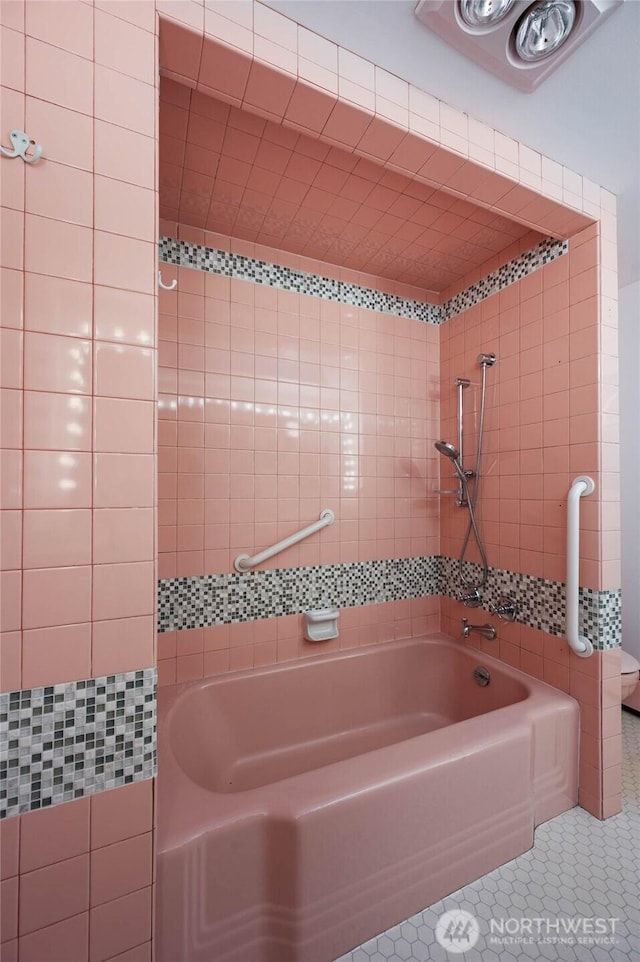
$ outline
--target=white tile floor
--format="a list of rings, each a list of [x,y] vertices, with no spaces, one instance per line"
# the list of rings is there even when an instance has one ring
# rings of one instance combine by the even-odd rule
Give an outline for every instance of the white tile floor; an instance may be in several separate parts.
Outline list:
[[[623,962],[640,962],[640,717],[623,711],[623,813],[601,822],[577,807],[537,828],[533,849],[343,956],[338,962],[484,962]],[[508,945],[490,941],[489,919],[520,919],[524,917],[557,920],[575,918],[617,918],[613,944],[597,944],[598,937],[580,933],[571,944],[552,941],[556,933],[553,928],[540,939]],[[452,943],[459,951],[445,950],[435,937],[436,924],[442,913],[460,908],[476,917],[481,931],[474,948],[464,950],[463,940]]]

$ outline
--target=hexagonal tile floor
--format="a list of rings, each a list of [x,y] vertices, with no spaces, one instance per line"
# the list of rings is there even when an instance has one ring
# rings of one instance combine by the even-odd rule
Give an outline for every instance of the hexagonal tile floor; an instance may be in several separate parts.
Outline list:
[[[575,808],[537,828],[533,849],[341,957],[341,962],[486,962],[640,962],[640,717],[623,711],[623,813],[601,822],[579,808]],[[453,910],[463,910],[474,918],[453,915],[453,927],[444,928],[443,945],[437,940],[436,927],[440,916]],[[577,929],[566,931],[578,919],[616,919],[613,929],[609,921],[600,932],[596,923],[580,922]],[[533,920],[531,935],[521,923],[522,918]],[[473,926],[480,931],[473,947]]]

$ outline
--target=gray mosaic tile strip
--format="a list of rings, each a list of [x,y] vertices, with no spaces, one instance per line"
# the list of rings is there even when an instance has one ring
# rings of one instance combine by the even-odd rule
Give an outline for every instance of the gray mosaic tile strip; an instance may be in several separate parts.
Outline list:
[[[148,778],[155,774],[156,758],[156,668],[151,668],[87,680],[0,694],[0,818],[24,813]]]
[[[441,308],[437,305],[404,298],[377,290],[247,257],[174,239],[164,236],[159,239],[159,258],[163,262],[245,280],[259,284],[379,311],[432,324],[440,324],[442,320]]]
[[[563,583],[502,569],[490,568],[486,589],[481,590],[484,604],[497,603],[499,595],[508,595],[518,602],[520,610],[516,620],[521,623],[557,636],[564,636],[565,587]],[[604,650],[620,647],[622,627],[621,612],[621,589],[602,591],[581,587],[579,591],[580,607],[579,624],[581,633],[590,639],[597,650]],[[455,597],[460,593],[458,559],[442,557],[442,581],[445,594]],[[465,566],[465,579],[472,582],[480,579],[481,567],[468,562]]]
[[[333,604],[349,607],[438,594],[439,559],[435,556],[375,561],[263,570],[239,574],[235,573],[186,577],[161,580],[158,586],[158,630],[162,632],[233,623],[299,613],[305,610]]]
[[[497,270],[440,305],[426,303],[400,297],[373,289],[285,267],[256,259],[163,236],[159,242],[159,259],[163,262],[196,269],[310,295],[438,325],[496,293],[568,252],[569,244],[567,240],[544,240],[530,250],[514,258]]]
[[[460,590],[457,559],[438,556],[421,557],[249,572],[196,576],[161,580],[158,585],[158,631],[164,632],[226,624],[299,613],[309,608],[333,605],[349,607],[441,594],[457,597]],[[482,593],[485,604],[497,602],[500,594],[513,596],[520,605],[519,622],[559,636],[564,635],[564,584],[500,569],[490,568],[487,587]],[[621,645],[621,594],[619,590],[602,592],[580,588],[581,617],[580,628],[599,650]],[[468,580],[478,579],[479,567],[469,564],[465,569]]]
[[[566,240],[557,241],[546,239],[533,248],[512,259],[506,264],[448,300],[442,305],[443,321],[453,317],[521,279],[568,252],[570,243]]]

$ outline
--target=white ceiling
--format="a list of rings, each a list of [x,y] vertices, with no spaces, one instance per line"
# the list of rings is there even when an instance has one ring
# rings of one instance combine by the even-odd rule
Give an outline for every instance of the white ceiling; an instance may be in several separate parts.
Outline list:
[[[585,175],[618,195],[620,287],[640,279],[640,56],[640,0],[628,0],[532,94],[518,91],[474,64],[426,28],[414,17],[414,0],[263,0],[266,4],[317,33],[370,60],[446,102]]]

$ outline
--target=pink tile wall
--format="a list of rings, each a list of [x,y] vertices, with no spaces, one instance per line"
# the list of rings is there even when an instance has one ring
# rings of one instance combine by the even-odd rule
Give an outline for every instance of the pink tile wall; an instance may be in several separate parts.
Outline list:
[[[159,552],[161,577],[232,571],[234,558],[241,552],[255,553],[316,519],[323,508],[332,507],[338,520],[330,528],[277,556],[277,565],[285,567],[431,554],[438,551],[437,502],[432,498],[437,464],[430,441],[437,433],[438,327],[346,305],[184,268],[177,271],[178,291],[160,293]],[[261,249],[261,256],[279,264],[279,252]]]
[[[452,383],[456,375],[470,378],[466,443],[473,464],[476,436],[473,412],[478,402],[479,369],[475,358],[480,351],[495,351],[499,360],[488,373],[487,413],[480,515],[490,565],[562,582],[566,576],[566,496],[574,476],[588,473],[596,482],[596,493],[582,501],[580,585],[597,589],[619,587],[620,526],[618,505],[616,319],[614,298],[604,311],[597,269],[604,244],[596,225],[570,239],[570,253],[446,323],[441,329],[442,433],[447,439],[456,437],[456,398]],[[603,652],[585,661],[570,653],[563,639],[517,624],[507,625],[495,619],[499,644],[480,642],[482,649],[576,697],[582,708],[580,803],[599,818],[620,810],[617,751],[619,746],[619,651]],[[457,558],[466,526],[465,514],[443,498],[441,527],[442,553]],[[456,638],[460,633],[460,619],[469,612],[452,599],[442,599],[442,627]],[[466,557],[479,560],[475,545]]]
[[[44,146],[44,158],[34,166],[3,159],[1,190],[1,345],[2,513],[0,518],[3,616],[0,639],[0,691],[46,685],[154,665],[155,534],[154,529],[155,280],[156,252],[155,175],[156,27],[153,5],[67,2],[13,2],[2,4],[3,48],[0,101],[4,138],[11,127],[23,129]],[[105,960],[128,953],[138,961],[150,957],[152,782],[147,781],[2,822],[2,958],[38,962],[48,959]]]

